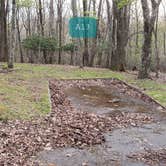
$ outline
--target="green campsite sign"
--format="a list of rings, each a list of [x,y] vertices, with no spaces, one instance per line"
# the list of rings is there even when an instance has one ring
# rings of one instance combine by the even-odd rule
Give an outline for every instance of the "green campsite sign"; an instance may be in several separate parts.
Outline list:
[[[69,24],[69,33],[71,37],[76,38],[95,38],[97,34],[97,22],[95,18],[87,17],[74,17],[70,19]]]

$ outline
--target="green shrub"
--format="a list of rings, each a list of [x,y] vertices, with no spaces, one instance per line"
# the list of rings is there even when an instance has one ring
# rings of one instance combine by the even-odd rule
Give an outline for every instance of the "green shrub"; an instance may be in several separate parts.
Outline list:
[[[62,47],[63,50],[66,51],[75,52],[73,51],[77,50],[77,46],[73,43],[68,43],[63,46]]]
[[[27,37],[29,38],[24,39],[22,43],[24,47],[25,48],[33,50],[39,50],[39,49],[43,51],[56,51],[57,49],[57,42],[55,38],[45,37],[36,35],[32,35],[32,36]]]

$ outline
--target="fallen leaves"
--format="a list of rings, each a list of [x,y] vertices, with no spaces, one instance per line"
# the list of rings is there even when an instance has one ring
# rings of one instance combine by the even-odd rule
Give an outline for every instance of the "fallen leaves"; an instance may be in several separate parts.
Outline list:
[[[166,164],[166,149],[153,150],[149,149],[145,149],[145,151],[141,153],[130,155],[132,156],[127,156],[131,159],[132,159],[144,162],[149,165],[152,166],[156,165],[160,165],[165,166]]]
[[[84,88],[88,85],[96,83],[102,86],[105,84],[100,80],[97,82],[94,80],[91,81],[87,80],[87,82],[83,81],[77,81],[69,83],[64,83],[57,81],[50,82],[50,88],[52,107],[52,111],[46,118],[33,119],[30,121],[20,121],[18,120],[14,121],[0,122],[0,165],[19,165],[24,166],[33,165],[33,160],[32,162],[31,157],[36,155],[38,151],[45,150],[50,150],[59,147],[65,147],[69,146],[83,148],[83,147],[98,144],[100,144],[105,141],[103,133],[109,131],[111,131],[116,128],[131,126],[138,126],[144,123],[150,123],[153,119],[144,114],[132,113],[124,113],[120,114],[110,117],[104,117],[75,110],[63,92],[63,88],[70,86],[79,86]]]

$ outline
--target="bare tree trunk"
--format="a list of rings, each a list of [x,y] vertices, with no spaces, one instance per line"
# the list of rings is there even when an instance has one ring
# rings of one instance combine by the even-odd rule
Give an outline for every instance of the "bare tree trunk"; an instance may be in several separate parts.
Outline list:
[[[137,2],[135,2],[135,6],[136,16],[136,33],[135,46],[135,55],[139,54],[138,53],[139,47],[139,32],[138,34],[139,30],[139,22],[138,11],[138,7]]]
[[[7,14],[5,7],[5,0],[1,0],[0,5],[0,61],[6,61],[8,57],[8,52],[7,37],[7,32],[6,17],[7,17],[6,12]]]
[[[71,0],[71,6],[73,17],[77,17],[78,13],[77,12],[77,0]],[[76,50],[75,47],[78,40],[73,38],[72,41],[72,42],[74,45],[74,51],[71,51],[70,64],[70,65],[74,65],[74,55],[76,54]]]
[[[54,4],[54,0],[50,0],[49,9],[49,36],[52,37],[55,35],[54,22],[54,6],[53,8]]]
[[[107,17],[108,31],[108,47],[107,45],[108,49],[107,47],[107,53],[106,51],[107,55],[106,64],[106,68],[109,68],[110,66],[110,57],[112,50],[112,34],[113,36],[112,31],[112,23],[113,25],[112,21],[113,23],[112,19],[111,8],[109,0],[106,0],[107,6]]]
[[[84,39],[84,44],[83,59],[83,63],[82,61],[83,65],[83,66],[87,66],[89,63],[89,58],[88,43],[88,39],[86,36]],[[87,0],[83,0],[83,14],[85,18],[87,15]]]
[[[20,55],[20,62],[23,63],[24,63],[23,53],[21,43],[20,29],[19,24],[19,9],[17,6],[17,10],[16,23],[17,33],[18,39],[18,43]]]
[[[12,0],[12,14],[11,25],[10,40],[10,47],[8,61],[8,68],[14,68],[14,61],[15,47],[15,33],[16,29],[15,25],[16,15],[16,0]]]
[[[97,18],[98,18],[97,21],[97,34],[96,38],[94,38],[92,42],[91,55],[89,65],[90,66],[92,67],[94,63],[94,61],[97,51],[97,42],[99,35],[100,32],[99,31],[100,17],[101,13],[102,3],[104,1],[100,0],[99,3],[98,11]],[[96,9],[96,0],[93,0],[93,11],[95,15]]]
[[[141,68],[138,75],[138,78],[142,79],[147,78],[149,78],[150,66],[151,61],[150,59],[152,43],[152,33],[154,29],[155,22],[157,17],[158,10],[161,0],[158,1],[158,4],[155,0],[151,0],[152,10],[151,12],[149,7],[148,0],[141,0],[142,7],[143,11],[144,23],[144,43],[142,49],[142,55]],[[151,13],[151,15],[149,14]]]
[[[39,0],[39,15],[40,27],[40,31],[42,36],[44,37],[44,28],[43,18],[43,14],[42,10],[43,12],[42,4],[41,0]],[[47,54],[45,50],[43,50],[44,63],[45,62],[47,65]],[[40,49],[39,47],[39,51],[40,53]]]
[[[97,66],[101,66],[102,62],[102,58],[103,54],[102,45],[103,41],[102,36],[102,31],[101,31],[99,27],[98,30],[97,33],[97,41],[98,49],[97,62]],[[102,1],[100,2],[101,4],[99,4],[100,6],[99,5],[100,10],[99,8],[100,12],[99,14],[98,12],[98,19],[101,19],[101,14],[103,11],[102,12]],[[98,26],[98,27],[101,25],[99,25],[100,23],[99,21]]]
[[[155,68],[156,72],[156,78],[159,78],[159,74],[160,64],[159,52],[158,45],[158,9],[157,12],[156,25],[154,30],[155,44],[155,50],[156,64],[156,70]]]
[[[125,71],[126,61],[125,62],[126,56],[126,47],[128,42],[129,28],[130,12],[129,14],[130,9],[130,5],[127,5],[122,8],[118,8],[118,6],[117,1],[115,1],[113,0],[113,5],[114,23],[114,28],[117,28],[113,31],[116,33],[116,40],[114,40],[115,44],[114,45],[115,47],[113,53],[111,57],[111,69],[114,70],[121,71]]]
[[[58,22],[57,20],[58,24],[58,40],[59,44],[58,55],[58,64],[61,64],[61,60],[62,48],[62,2],[63,4],[62,0],[58,0],[57,8],[58,14]]]
[[[30,37],[31,33],[31,12],[30,7],[28,7],[27,12],[27,21],[28,27],[27,25],[28,29],[28,34]]]
[[[50,0],[49,9],[49,36],[51,37],[55,37],[54,20],[54,6],[53,8],[54,4],[54,0]],[[54,52],[51,52],[49,55],[49,63],[52,64],[53,62]]]
[[[69,52],[71,53],[70,64],[71,65],[75,64],[74,63],[74,58],[73,54],[74,56],[74,51]]]
[[[31,36],[31,11],[31,7],[27,7],[26,11],[27,19],[27,26],[25,22],[24,24],[24,20],[23,22],[23,25],[26,31],[26,38],[29,36]],[[26,53],[25,53],[28,57],[28,62],[30,63],[34,63],[34,55],[32,55],[33,53],[33,51],[26,49]],[[35,28],[32,30],[34,33],[35,31],[36,26],[34,25]]]

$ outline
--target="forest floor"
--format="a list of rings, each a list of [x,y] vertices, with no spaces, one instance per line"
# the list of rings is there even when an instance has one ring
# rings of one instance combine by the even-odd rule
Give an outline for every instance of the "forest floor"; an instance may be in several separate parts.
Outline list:
[[[163,105],[166,106],[166,80],[163,74],[161,79],[155,80],[137,80],[136,73],[131,72],[125,73],[113,72],[107,69],[89,68],[80,69],[77,67],[66,66],[50,65],[42,65],[20,64],[16,64],[14,71],[8,72],[0,71],[0,119],[28,119],[35,116],[45,116],[50,110],[50,104],[48,94],[48,81],[51,79],[69,79],[92,78],[117,78],[139,88],[147,94],[154,98],[156,100]]]
[[[128,72],[124,73],[114,72],[107,69],[93,68],[88,68],[80,69],[79,67],[52,65],[43,65],[21,64],[16,64],[14,71],[0,70],[0,119],[6,120],[9,119],[29,119],[35,116],[42,116],[47,114],[50,110],[50,106],[48,84],[49,79],[72,79],[95,78],[117,78],[130,84],[138,88],[153,98],[157,101],[164,106],[166,106],[166,75],[162,74],[160,78],[156,80],[155,78],[152,80],[138,80],[135,72]]]
[[[45,166],[49,165],[60,166],[88,166],[95,166],[124,165],[124,162],[131,166],[133,162],[160,163],[165,163],[165,136],[166,130],[165,126],[166,118],[166,113],[164,108],[162,109],[161,105],[157,103],[151,98],[137,89],[118,79],[106,79],[102,78],[100,79],[82,79],[60,80],[54,79],[49,82],[49,87],[52,110],[47,116],[33,118],[30,120],[16,120],[0,121],[0,165],[24,165],[28,166],[36,165]],[[150,148],[150,151],[144,151],[143,148]],[[160,151],[159,147],[163,147],[162,151]],[[127,159],[129,155],[130,160]]]
[[[166,87],[164,73],[156,81],[152,72],[152,80],[137,80],[136,73],[127,71],[126,73],[113,72],[107,69],[89,68],[81,69],[78,67],[51,65],[42,65],[16,64],[15,69],[11,70],[4,69],[0,71],[0,165],[46,165],[55,164],[69,166],[81,165],[87,166],[87,160],[92,166],[96,161],[98,166],[109,165],[116,165],[120,162],[123,165],[126,161],[128,166],[134,161],[149,163],[152,165],[155,163],[165,163],[166,159],[164,156],[166,151],[165,136],[166,130],[165,126],[166,120],[165,108],[166,104]],[[109,156],[113,156],[112,160]]]

